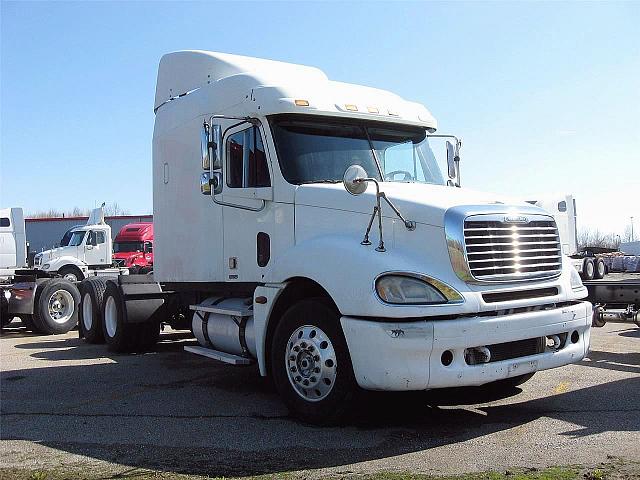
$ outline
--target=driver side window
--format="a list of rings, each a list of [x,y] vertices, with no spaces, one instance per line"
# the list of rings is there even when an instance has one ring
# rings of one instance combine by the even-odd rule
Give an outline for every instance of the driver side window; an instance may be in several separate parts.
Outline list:
[[[270,187],[270,178],[264,146],[258,128],[254,126],[233,134],[229,136],[226,143],[227,157],[227,185],[232,188],[249,188]]]

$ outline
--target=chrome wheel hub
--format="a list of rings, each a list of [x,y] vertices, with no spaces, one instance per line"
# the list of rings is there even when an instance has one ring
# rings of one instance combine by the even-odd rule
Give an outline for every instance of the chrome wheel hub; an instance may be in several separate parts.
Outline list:
[[[72,317],[75,308],[75,304],[72,294],[63,289],[55,291],[49,298],[48,305],[48,313],[52,320],[57,323],[64,323]]]
[[[285,362],[290,382],[297,394],[308,401],[320,401],[327,397],[335,384],[337,365],[335,350],[328,336],[320,329],[313,326],[305,325],[297,329],[292,333],[287,346]]]

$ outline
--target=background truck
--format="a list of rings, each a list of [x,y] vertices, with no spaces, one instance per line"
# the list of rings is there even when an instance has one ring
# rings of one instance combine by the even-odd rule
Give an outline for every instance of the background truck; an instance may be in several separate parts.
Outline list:
[[[126,224],[118,233],[113,243],[113,262],[116,266],[129,268],[130,273],[148,273],[152,271],[153,263],[153,224],[149,222]]]
[[[105,223],[102,207],[93,211],[86,225],[72,229],[68,245],[39,253],[34,258],[34,268],[21,268],[13,268],[0,286],[2,297],[2,308],[0,312],[3,324],[8,324],[15,316],[20,317],[27,330],[47,334],[66,333],[77,325],[80,294],[76,282],[91,277],[115,277],[129,274],[129,269],[112,266],[112,244],[110,227]],[[20,210],[21,227],[15,221],[14,242],[22,244],[24,240],[24,221]]]
[[[577,238],[577,217],[576,202],[572,195],[566,195],[561,197],[549,197],[530,201],[529,203],[539,206],[548,212],[554,217],[562,242],[562,247],[563,253],[569,257],[573,265],[580,274],[583,280],[603,279],[607,272],[605,261],[601,258],[595,255],[598,249],[590,248],[579,249]]]
[[[88,342],[105,341],[113,351],[133,351],[151,348],[157,340],[161,323],[189,323],[198,343],[185,350],[235,365],[258,364],[260,375],[269,375],[291,412],[310,423],[337,422],[355,403],[357,388],[402,391],[492,383],[509,387],[524,382],[537,371],[580,361],[588,350],[592,311],[578,273],[563,256],[554,217],[537,207],[460,187],[459,152],[461,142],[454,136],[435,134],[437,122],[424,106],[379,89],[331,81],[317,68],[205,51],[186,51],[165,55],[160,62],[156,90],[153,144],[154,274],[81,281],[81,324]],[[446,152],[446,176],[442,175],[434,148],[439,141]]]
[[[68,242],[63,238],[65,245],[38,253],[34,257],[34,269],[39,270],[51,276],[59,276],[73,282],[84,279],[91,271],[113,267],[112,250],[111,227],[104,222],[104,215],[103,208],[101,207],[93,210],[85,225],[73,228],[68,236]]]

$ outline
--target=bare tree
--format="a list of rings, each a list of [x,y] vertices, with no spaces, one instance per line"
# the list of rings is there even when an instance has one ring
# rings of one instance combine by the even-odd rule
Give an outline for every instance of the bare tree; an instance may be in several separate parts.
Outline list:
[[[584,228],[580,230],[577,238],[578,248],[581,249],[587,247],[618,248],[620,243],[620,236],[612,233],[608,233],[600,232],[597,228],[596,230]]]
[[[28,218],[43,218],[88,217],[91,212],[92,208],[81,208],[76,206],[72,209],[67,211],[52,209],[45,211],[41,211],[28,215]],[[106,216],[111,216],[128,215],[130,214],[129,210],[120,207],[118,203],[114,201],[114,203],[105,205],[104,210]]]
[[[634,230],[632,229],[631,225],[628,225],[625,229],[622,239],[623,242],[629,242],[633,241],[638,238],[638,236]]]

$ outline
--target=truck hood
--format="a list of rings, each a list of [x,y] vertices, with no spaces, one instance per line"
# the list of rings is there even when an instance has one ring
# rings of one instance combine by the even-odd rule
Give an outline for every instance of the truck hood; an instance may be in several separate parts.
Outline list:
[[[59,247],[52,249],[43,251],[36,254],[34,258],[39,258],[43,261],[41,263],[43,264],[50,259],[69,255],[75,257],[77,254],[77,246],[67,246],[65,247]]]
[[[467,189],[436,185],[415,183],[381,182],[380,189],[390,199],[403,215],[408,220],[440,227],[444,226],[444,214],[450,207],[469,205],[487,205],[504,204],[505,208],[530,205],[514,198]],[[375,203],[375,185],[371,182],[363,194],[356,196],[350,195],[340,182],[339,184],[312,184],[299,186],[296,191],[295,200],[296,205],[301,205],[361,213],[371,213]],[[385,216],[393,216],[391,209],[382,201],[382,211]]]

